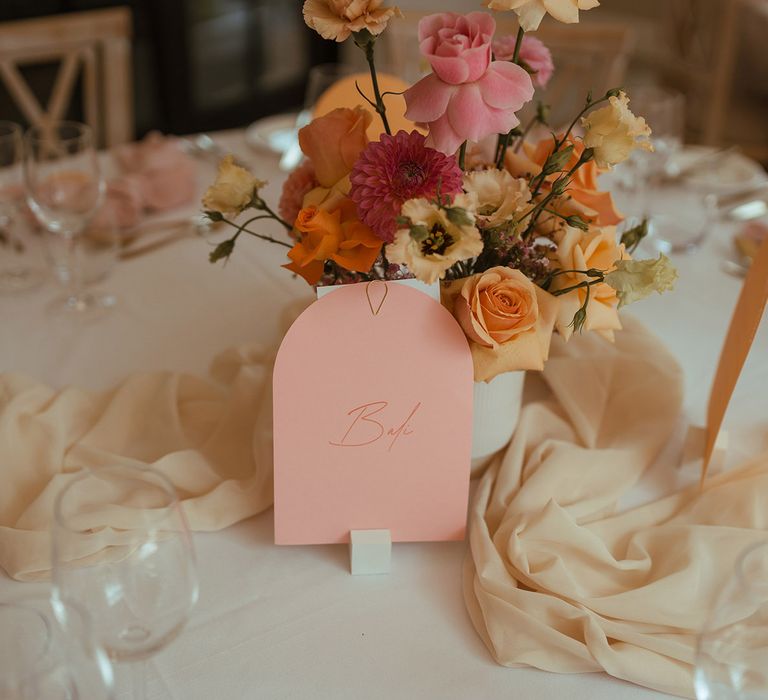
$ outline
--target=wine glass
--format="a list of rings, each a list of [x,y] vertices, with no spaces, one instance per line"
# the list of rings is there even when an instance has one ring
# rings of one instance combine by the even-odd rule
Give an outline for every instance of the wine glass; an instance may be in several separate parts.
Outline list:
[[[25,136],[24,159],[24,173],[28,204],[39,222],[49,231],[62,237],[66,244],[70,273],[67,283],[67,294],[57,308],[80,314],[92,313],[103,308],[98,298],[84,290],[78,251],[78,240],[101,203],[104,187],[92,130],[89,126],[77,122],[61,121],[29,128]]]
[[[76,252],[81,285],[90,290],[93,285],[98,285],[106,280],[118,261],[121,238],[113,209],[105,202],[99,208],[80,236]],[[71,261],[66,240],[54,233],[46,232],[45,239],[46,256],[56,279],[66,289],[72,274],[70,266]],[[117,297],[112,293],[91,291],[96,296],[100,307],[108,308],[117,304]]]
[[[198,597],[198,586],[194,553],[188,527],[175,490],[166,477],[150,467],[106,466],[77,473],[55,499],[52,538],[52,572],[54,599],[73,599],[88,607],[95,621],[95,635],[113,660],[133,663],[133,691],[136,698],[144,697],[145,660],[167,645],[180,633]]]
[[[733,574],[718,597],[716,604],[698,640],[695,673],[695,687],[697,700],[755,700],[768,698],[768,540],[748,548],[738,559]]]
[[[106,654],[94,641],[90,617],[81,607],[74,603],[61,601],[54,612],[50,598],[27,598],[0,604],[0,700],[107,700],[114,697],[112,668]]]
[[[301,161],[303,156],[298,139],[298,131],[312,121],[314,106],[323,93],[340,80],[357,72],[354,67],[346,64],[336,63],[326,63],[313,66],[309,69],[305,92],[303,109],[297,116],[290,143],[284,152],[279,165],[282,170],[289,171],[296,167]]]
[[[676,177],[675,157],[683,145],[685,130],[685,97],[682,93],[654,85],[644,85],[629,91],[630,106],[634,114],[644,117],[651,129],[652,152],[638,149],[633,152],[628,165],[633,174],[634,201],[629,203],[629,213],[637,218],[648,220],[648,245],[664,253],[689,251],[697,247],[703,239],[707,222],[707,215],[702,194],[686,187],[683,179]]]
[[[23,136],[21,127],[13,122],[0,120],[0,292],[15,292],[29,289],[41,283],[44,279],[43,268],[40,258],[40,247],[31,234],[32,228],[24,214],[23,200],[22,169]]]

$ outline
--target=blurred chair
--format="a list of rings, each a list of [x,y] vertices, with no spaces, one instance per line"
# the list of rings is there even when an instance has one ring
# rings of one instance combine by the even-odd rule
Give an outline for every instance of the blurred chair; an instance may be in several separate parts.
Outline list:
[[[600,96],[608,89],[622,85],[633,40],[632,30],[625,24],[606,25],[562,24],[545,21],[532,36],[539,38],[551,51],[555,65],[555,71],[546,89],[537,91],[536,97],[552,107],[550,121],[553,126],[562,126],[572,119],[584,103],[587,93],[591,90],[594,96]],[[430,69],[418,51],[417,28],[419,19],[430,12],[417,13],[405,12],[404,18],[392,20],[381,40],[383,67],[413,82]],[[513,13],[507,13],[506,17],[499,14],[494,16],[497,26],[496,37],[517,33],[517,22],[508,17]],[[535,103],[525,107],[520,116],[523,123],[535,110]]]
[[[5,86],[11,98],[31,125],[41,125],[65,118],[71,101],[77,93],[78,78],[82,73],[82,119],[93,128],[101,145],[110,147],[133,139],[133,116],[131,58],[131,12],[126,6],[108,9],[66,14],[0,24],[0,80]],[[46,102],[35,93],[20,69],[26,65],[59,63],[58,72]]]

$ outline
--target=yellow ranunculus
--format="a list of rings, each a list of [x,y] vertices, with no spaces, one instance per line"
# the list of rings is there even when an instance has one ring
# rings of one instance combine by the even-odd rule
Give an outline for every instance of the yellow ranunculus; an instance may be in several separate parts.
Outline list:
[[[617,96],[610,96],[608,105],[593,111],[581,120],[585,133],[583,141],[586,148],[593,148],[595,161],[600,168],[609,168],[625,160],[634,149],[654,150],[649,140],[651,130],[643,118],[635,116],[628,108],[629,98],[623,91]]]

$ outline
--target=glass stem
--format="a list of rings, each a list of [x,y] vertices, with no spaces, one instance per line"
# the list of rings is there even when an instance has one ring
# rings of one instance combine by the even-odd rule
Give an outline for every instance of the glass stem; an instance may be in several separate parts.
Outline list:
[[[130,664],[131,668],[131,697],[135,700],[146,700],[147,661],[138,661]]]
[[[67,300],[70,305],[77,305],[82,299],[83,292],[82,275],[79,252],[78,237],[74,235],[68,235],[66,238],[66,255],[65,259],[67,268],[66,287]]]

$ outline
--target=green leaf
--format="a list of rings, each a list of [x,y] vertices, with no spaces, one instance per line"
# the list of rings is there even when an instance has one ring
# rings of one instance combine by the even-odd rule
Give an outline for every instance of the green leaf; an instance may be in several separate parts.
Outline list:
[[[204,211],[204,215],[212,221],[218,222],[224,219],[223,214],[217,211],[212,210],[208,211]]]
[[[415,241],[420,242],[424,241],[429,235],[429,232],[426,226],[420,224],[410,225],[410,235]]]
[[[614,97],[618,97],[620,93],[624,91],[622,87],[616,87],[618,88],[614,88],[607,91],[605,97],[607,98]]]
[[[234,250],[235,244],[234,237],[218,244],[214,250],[209,255],[209,260],[211,263],[215,263],[222,259],[228,259]]]
[[[457,226],[471,226],[474,224],[474,220],[469,215],[465,209],[458,207],[450,207],[445,208],[446,216],[450,222]]]

